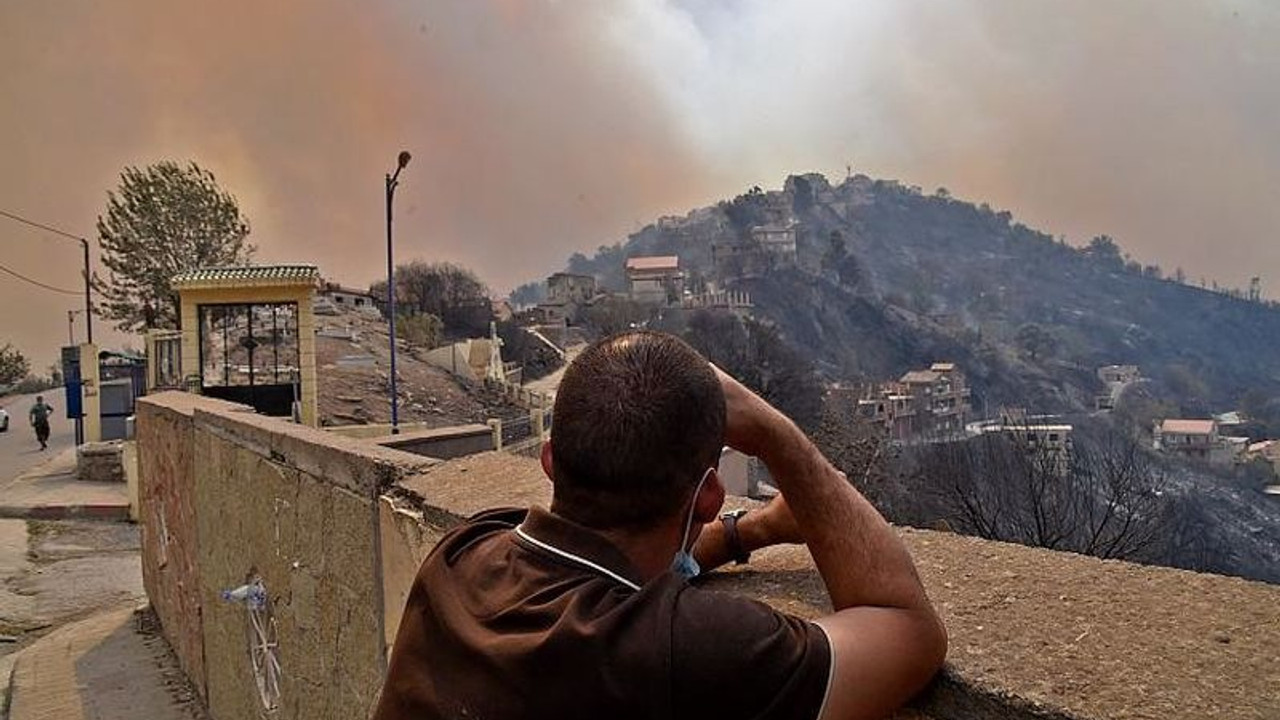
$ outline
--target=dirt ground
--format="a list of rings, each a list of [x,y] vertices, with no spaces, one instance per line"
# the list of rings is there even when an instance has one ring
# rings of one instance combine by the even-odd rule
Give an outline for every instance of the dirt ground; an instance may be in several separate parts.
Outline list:
[[[0,655],[8,654],[27,645],[53,628],[102,608],[145,601],[141,575],[139,527],[133,524],[84,521],[56,521],[0,520],[0,626],[0,633],[9,642],[0,642]]]
[[[319,327],[352,332],[356,340],[320,336],[316,348],[319,389],[319,412],[322,425],[376,424],[390,422],[389,385],[389,347],[387,330],[384,324],[355,312],[348,312],[341,315],[317,317]],[[485,422],[489,417],[507,420],[525,416],[526,411],[479,387],[467,386],[443,370],[429,365],[415,357],[415,351],[401,348],[397,353],[400,422],[421,422],[433,427]],[[372,364],[357,364],[349,361],[359,357],[372,358]]]

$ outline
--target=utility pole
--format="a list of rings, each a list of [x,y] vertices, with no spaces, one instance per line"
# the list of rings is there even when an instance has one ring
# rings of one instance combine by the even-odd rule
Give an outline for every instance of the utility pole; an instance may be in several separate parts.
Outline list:
[[[84,238],[20,216],[0,210],[0,216],[52,233],[57,236],[77,241],[81,244],[83,255],[83,268],[85,312],[86,316],[87,342],[91,344],[93,340],[91,296],[91,275],[89,249],[89,242]]]
[[[91,299],[91,284],[89,250],[89,245],[87,240],[83,238],[77,238],[82,245],[83,255],[83,264],[85,304],[84,312],[86,316],[86,325],[87,343],[93,344],[93,333]]]

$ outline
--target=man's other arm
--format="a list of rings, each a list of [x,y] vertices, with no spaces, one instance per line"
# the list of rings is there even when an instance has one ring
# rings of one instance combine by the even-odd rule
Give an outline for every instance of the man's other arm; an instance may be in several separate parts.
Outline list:
[[[830,640],[834,670],[821,720],[850,720],[881,718],[900,706],[927,684],[945,660],[947,641],[945,628],[929,601],[906,548],[876,509],[825,459],[809,439],[787,417],[733,379],[717,370],[726,396],[728,445],[762,459],[777,483],[830,595],[835,613],[816,620]]]

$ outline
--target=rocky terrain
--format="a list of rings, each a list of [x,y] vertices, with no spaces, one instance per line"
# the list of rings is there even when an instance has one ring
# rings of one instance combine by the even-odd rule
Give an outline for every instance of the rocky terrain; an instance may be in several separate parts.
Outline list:
[[[389,348],[387,325],[380,320],[355,311],[340,311],[340,315],[318,316],[317,321],[320,332],[316,346],[319,389],[319,410],[321,424],[326,426],[386,423],[390,421],[389,384]],[[397,352],[399,407],[399,420],[405,423],[424,423],[431,428],[485,421],[490,418],[510,419],[527,416],[527,412],[481,387],[467,384],[444,370],[427,364],[419,358],[423,350],[408,346],[402,342]]]

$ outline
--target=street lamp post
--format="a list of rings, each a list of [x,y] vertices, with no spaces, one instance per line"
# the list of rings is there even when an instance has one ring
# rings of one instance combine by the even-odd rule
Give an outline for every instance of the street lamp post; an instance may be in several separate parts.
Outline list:
[[[389,319],[391,428],[391,434],[398,434],[398,411],[396,347],[396,312],[393,255],[393,199],[400,172],[406,167],[412,157],[408,151],[400,151],[397,160],[397,167],[394,174],[386,174],[386,227],[387,249],[387,299]]]

